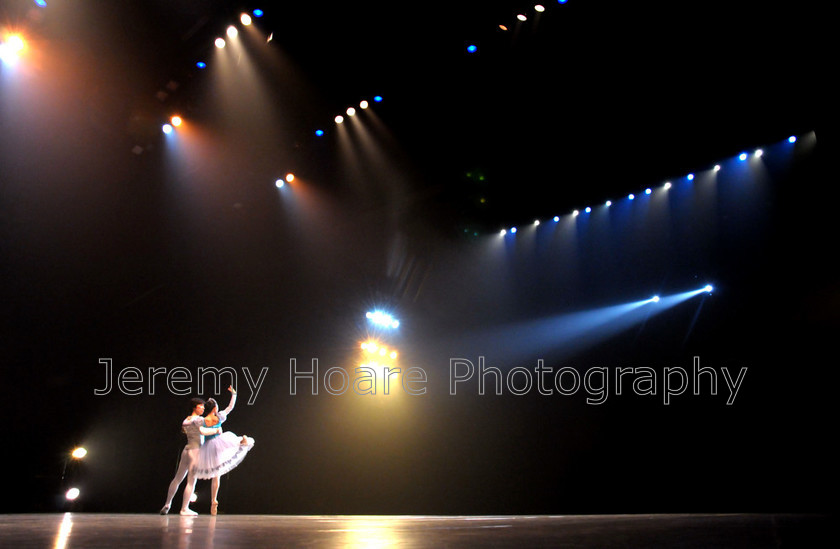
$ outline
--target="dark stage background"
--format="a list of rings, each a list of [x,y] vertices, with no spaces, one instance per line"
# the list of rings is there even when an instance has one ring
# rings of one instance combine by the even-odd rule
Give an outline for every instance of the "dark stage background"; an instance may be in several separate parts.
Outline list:
[[[52,2],[42,10],[23,0],[3,3],[0,24],[28,30],[31,56],[0,73],[0,301],[3,305],[4,469],[11,484],[0,504],[4,513],[67,509],[62,490],[78,484],[83,495],[71,508],[82,511],[157,512],[184,442],[178,428],[189,401],[159,385],[154,395],[93,394],[106,383],[101,358],[111,358],[115,369],[235,367],[241,399],[225,428],[258,441],[243,464],[222,480],[221,506],[227,513],[456,514],[828,511],[837,485],[832,446],[838,282],[835,268],[834,135],[824,122],[822,14],[805,1],[778,7],[759,2],[619,2],[591,0],[549,4],[537,19],[530,4],[494,2],[267,5],[256,27],[273,41],[220,62],[211,43],[248,5],[220,1]],[[696,358],[719,373],[717,395],[641,396],[611,386],[604,404],[589,404],[583,387],[574,395],[479,395],[475,381],[449,394],[450,358],[497,367],[605,368],[642,367],[691,369]],[[364,314],[375,306],[392,309],[402,325],[386,342],[400,350],[400,366],[421,368],[428,374],[427,394],[359,395],[290,393],[290,365],[353,368],[369,329]],[[709,282],[715,290],[613,331],[609,323],[579,333],[560,328],[564,315],[700,288]],[[172,146],[158,129],[172,112],[181,112],[193,130],[191,148]],[[333,116],[376,93],[385,99],[357,117],[363,124],[336,127]],[[733,405],[727,405],[723,369],[748,369]],[[255,375],[266,366],[267,375],[251,406],[243,367]],[[564,219],[551,234],[550,218],[591,205],[592,215]],[[80,443],[90,451],[82,463],[67,462],[66,453]],[[209,485],[200,482],[195,510],[206,512]],[[765,157],[739,164],[736,154],[760,147]],[[557,316],[558,330],[537,331],[533,322]],[[651,186],[655,193],[629,204],[623,197]],[[297,180],[278,191],[273,182],[289,171]],[[519,225],[516,236],[496,233]]]

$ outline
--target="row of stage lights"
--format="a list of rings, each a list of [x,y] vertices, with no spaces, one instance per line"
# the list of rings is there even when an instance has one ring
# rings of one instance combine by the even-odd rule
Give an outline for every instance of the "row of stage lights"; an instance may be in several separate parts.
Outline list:
[[[739,162],[746,162],[750,157],[757,158],[761,158],[764,154],[764,150],[760,148],[755,150],[751,153],[743,152],[738,155]],[[577,209],[573,210],[570,215],[577,218],[582,213],[588,214],[592,212],[592,206],[587,206],[582,211]],[[516,226],[506,229],[501,229],[498,236],[503,236],[517,233],[518,228]],[[666,181],[660,188],[664,191],[669,191],[672,187],[671,181]],[[638,197],[636,193],[629,193],[626,198],[629,202],[634,200]],[[685,176],[686,181],[692,181],[696,178],[694,173],[690,173]],[[644,195],[648,196],[653,193],[653,189],[649,187],[642,191]],[[716,173],[723,169],[720,164],[716,164],[711,170]],[[790,136],[786,141],[791,144],[797,141],[796,136]],[[609,207],[613,205],[613,200],[607,200],[602,206]],[[561,216],[555,215],[552,219],[553,222],[557,223],[561,220]],[[539,226],[542,222],[536,218],[531,225],[535,226]]]
[[[516,21],[520,24],[529,21],[529,15],[524,12],[518,12],[515,17]],[[541,4],[535,4],[533,7],[533,11],[537,13],[537,15],[544,13],[547,9],[545,5]],[[472,43],[466,47],[466,51],[470,54],[478,53],[479,49],[477,45]],[[501,22],[497,27],[501,31],[506,32],[510,31],[510,26]],[[557,4],[566,4],[569,0],[557,0]]]

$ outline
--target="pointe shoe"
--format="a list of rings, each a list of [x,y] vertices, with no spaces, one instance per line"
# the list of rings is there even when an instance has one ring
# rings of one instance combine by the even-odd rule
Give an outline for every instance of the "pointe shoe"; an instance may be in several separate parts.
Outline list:
[[[160,515],[164,515],[168,514],[170,508],[168,505],[164,505],[166,506],[162,507],[159,513]]]
[[[240,445],[247,445],[248,443],[248,437],[243,435],[240,440]]]
[[[214,502],[216,503],[211,504],[210,512],[211,516],[216,516],[217,514],[218,506],[218,502]]]
[[[196,516],[199,514],[198,513],[188,508],[180,510],[180,515],[185,516]]]

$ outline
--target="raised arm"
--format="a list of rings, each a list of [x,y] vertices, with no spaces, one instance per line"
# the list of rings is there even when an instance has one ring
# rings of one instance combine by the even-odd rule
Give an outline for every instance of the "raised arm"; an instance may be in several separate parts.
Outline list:
[[[227,407],[223,412],[226,415],[230,413],[234,407],[235,406],[236,398],[236,392],[231,385],[228,389],[231,393],[231,399]]]

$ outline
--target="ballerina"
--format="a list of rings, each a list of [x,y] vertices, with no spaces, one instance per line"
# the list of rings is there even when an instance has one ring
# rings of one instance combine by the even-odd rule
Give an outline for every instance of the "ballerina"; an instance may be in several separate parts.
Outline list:
[[[228,389],[231,393],[231,401],[225,410],[219,411],[217,402],[211,398],[206,401],[207,414],[204,419],[205,428],[215,428],[219,429],[219,434],[205,436],[204,444],[200,447],[195,476],[199,479],[211,479],[211,515],[217,515],[218,503],[217,499],[220,483],[220,476],[227,473],[239,465],[254,445],[254,439],[246,436],[239,436],[231,432],[222,432],[221,424],[226,420],[228,415],[234,407],[236,399],[236,392],[231,385]]]

